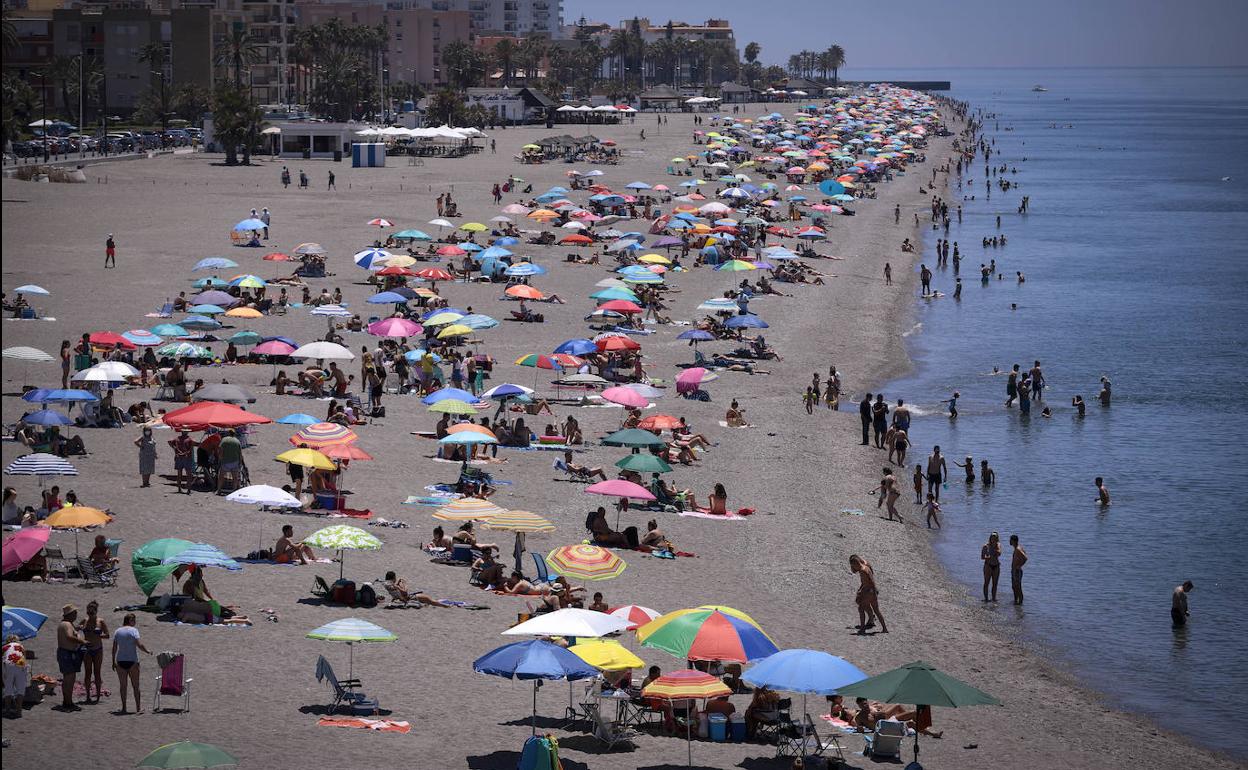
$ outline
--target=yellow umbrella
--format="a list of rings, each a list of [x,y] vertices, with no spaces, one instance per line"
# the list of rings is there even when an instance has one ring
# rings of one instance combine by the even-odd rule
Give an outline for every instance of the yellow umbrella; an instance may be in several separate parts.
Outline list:
[[[395,255],[383,261],[386,267],[409,267],[417,263],[417,260],[412,257],[405,255]]]
[[[437,335],[437,339],[446,339],[451,337],[468,336],[473,332],[472,328],[462,324],[455,323],[447,326],[440,331]]]
[[[459,320],[464,317],[462,314],[446,311],[434,314],[423,322],[425,326],[437,326],[447,324],[451,324]]]
[[[459,498],[440,508],[432,515],[435,519],[452,522],[457,521],[486,520],[495,515],[505,513],[504,509],[486,500],[478,498]]]
[[[641,256],[637,261],[650,264],[671,265],[671,260],[657,253],[652,253]]]
[[[336,466],[331,459],[319,451],[308,448],[295,448],[284,452],[276,456],[275,460],[282,462],[320,470],[335,470]]]
[[[502,511],[493,517],[486,523],[486,527],[493,530],[513,531],[519,533],[533,533],[552,532],[555,528],[554,524],[542,517],[529,511],[519,510]]]
[[[261,312],[253,308],[245,307],[236,307],[226,312],[224,316],[235,318],[252,319],[259,318],[263,316]]]
[[[102,526],[112,521],[112,517],[103,511],[92,507],[75,505],[61,508],[48,516],[43,523],[50,527],[58,529],[81,529],[94,526]]]
[[[428,411],[458,415],[474,415],[478,412],[472,405],[464,401],[457,399],[443,399],[429,406]]]
[[[539,150],[542,148],[538,145],[534,144],[529,144],[523,145],[522,149],[531,150]]]
[[[488,229],[484,224],[473,222],[468,222],[460,226],[458,229],[469,232],[480,232]]]
[[[559,214],[558,213],[548,209],[538,209],[528,214],[526,217],[536,219],[549,219],[558,218]]]
[[[568,649],[588,664],[603,671],[618,671],[641,668],[645,665],[644,661],[622,646],[618,641],[602,639],[587,639],[572,646]]]

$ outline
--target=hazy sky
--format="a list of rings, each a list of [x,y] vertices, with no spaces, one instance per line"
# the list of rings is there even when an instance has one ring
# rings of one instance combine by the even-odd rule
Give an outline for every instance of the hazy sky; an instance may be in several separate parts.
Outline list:
[[[762,60],[783,65],[790,54],[804,48],[822,49],[835,42],[845,47],[850,67],[1248,65],[1248,0],[889,0],[885,2],[846,2],[839,0],[635,0],[625,3],[602,0],[564,0],[565,23],[574,23],[579,17],[613,23],[636,16],[648,16],[654,24],[673,19],[695,23],[712,17],[731,20],[740,47],[752,39],[763,47]]]

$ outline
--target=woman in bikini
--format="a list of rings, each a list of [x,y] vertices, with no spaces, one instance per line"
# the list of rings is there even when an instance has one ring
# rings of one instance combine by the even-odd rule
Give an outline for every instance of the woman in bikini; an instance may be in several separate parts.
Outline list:
[[[97,702],[102,696],[102,681],[103,639],[109,638],[109,630],[105,621],[98,616],[98,602],[93,600],[86,605],[86,618],[81,622],[80,630],[86,641],[86,649],[83,660],[85,665],[83,681],[87,702],[91,702],[91,684],[94,679]]]
[[[852,554],[849,559],[851,573],[859,574],[860,580],[860,586],[856,595],[855,602],[858,608],[860,622],[857,628],[859,634],[865,634],[866,630],[874,626],[874,620],[879,619],[882,633],[888,633],[887,625],[878,606],[878,589],[875,582],[873,569],[869,563],[857,554]]]
[[[712,493],[708,499],[708,512],[712,514],[721,515],[727,515],[726,505],[727,499],[726,489],[722,483],[716,483]]]

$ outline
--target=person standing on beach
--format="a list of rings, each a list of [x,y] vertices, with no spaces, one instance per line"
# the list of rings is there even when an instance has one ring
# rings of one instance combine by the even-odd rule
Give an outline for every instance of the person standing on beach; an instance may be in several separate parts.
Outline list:
[[[932,528],[932,523],[935,522],[936,528],[941,529],[939,515],[941,508],[939,503],[930,492],[927,496],[927,501],[925,505],[926,517],[926,525],[928,529]]]
[[[1172,602],[1171,615],[1173,628],[1178,629],[1184,627],[1190,614],[1188,607],[1187,594],[1194,588],[1194,584],[1191,580],[1187,580],[1181,585],[1176,587],[1172,593]]]
[[[862,438],[861,445],[870,445],[870,438],[869,434],[873,419],[872,414],[872,394],[868,392],[859,404],[859,408],[862,433]]]
[[[992,532],[989,537],[988,541],[981,549],[981,559],[983,563],[983,571],[984,575],[983,590],[984,602],[996,602],[996,597],[1000,573],[1000,558],[1002,550],[997,532]],[[991,599],[989,594],[991,588]]]
[[[934,494],[936,501],[940,496],[940,487],[948,473],[946,459],[941,453],[940,446],[935,445],[932,453],[927,460],[927,470],[928,492]]]
[[[327,190],[331,190],[336,189],[336,179],[334,173],[332,169],[328,171],[328,179]]]
[[[913,476],[913,484],[916,496],[915,501],[916,505],[923,505],[923,488],[924,476],[923,469],[921,464],[916,464]]]
[[[896,406],[893,411],[893,424],[899,431],[908,432],[911,421],[911,416],[909,408],[904,405],[904,399],[899,398]]]
[[[260,219],[264,222],[263,239],[268,241],[269,237],[269,226],[271,222],[271,214],[268,208],[264,207],[261,212]]]
[[[1023,567],[1029,558],[1020,544],[1018,535],[1014,534],[1009,537],[1009,542],[1013,550],[1011,568],[1011,584],[1015,605],[1022,605],[1024,598],[1022,583]]]
[[[291,176],[288,167],[284,166],[283,165],[281,173],[281,183],[284,189],[288,188],[291,182]]]
[[[921,269],[920,273],[922,296],[928,296],[931,292],[931,286],[932,272],[925,264],[921,264]]]
[[[900,216],[900,207],[899,203],[895,204],[894,213],[894,217],[895,225],[899,224]]]
[[[1031,392],[1032,400],[1038,401],[1043,400],[1042,392],[1045,382],[1039,360],[1035,360],[1033,367],[1029,372],[1031,383]]]
[[[1102,508],[1107,507],[1111,504],[1110,492],[1104,484],[1102,477],[1096,477],[1094,481],[1097,489],[1097,501]]]
[[[57,649],[56,653],[58,668],[63,677],[62,686],[62,702],[60,711],[78,711],[82,709],[73,702],[75,680],[82,666],[84,655],[83,648],[86,644],[86,639],[75,626],[78,614],[77,608],[72,604],[66,604],[62,611],[62,621],[58,624],[57,635]]]
[[[807,386],[803,397],[805,409],[808,415],[814,415],[814,406],[817,401],[817,397],[810,386]]]
[[[106,257],[104,263],[105,270],[110,267],[116,268],[116,263],[115,257],[116,251],[116,246],[113,233],[109,233],[106,240]]]
[[[884,266],[884,276],[885,282],[887,286],[892,286],[892,271],[890,263],[886,262]]]
[[[876,448],[884,448],[883,440],[888,427],[888,419],[889,407],[884,401],[884,394],[877,394],[877,399],[872,406],[874,440]]]
[[[880,485],[877,489],[879,496],[877,503],[877,508],[887,506],[888,516],[889,521],[897,520],[904,524],[904,519],[897,510],[895,504],[901,495],[896,478],[889,467],[883,467],[882,472],[882,477]]]
[[[301,169],[299,172],[299,188],[308,188],[308,178],[306,173]]]
[[[856,627],[860,635],[865,635],[866,631],[874,626],[875,619],[879,620],[882,633],[888,633],[887,625],[878,606],[878,588],[874,579],[874,571],[870,564],[856,553],[849,557],[851,573],[858,574],[860,578],[860,585],[855,598],[859,613],[859,625]]]

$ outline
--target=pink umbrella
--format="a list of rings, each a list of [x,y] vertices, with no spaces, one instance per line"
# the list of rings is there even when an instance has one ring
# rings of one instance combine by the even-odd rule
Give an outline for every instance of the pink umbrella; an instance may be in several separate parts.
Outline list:
[[[4,541],[2,552],[2,573],[6,574],[19,568],[36,555],[47,543],[51,530],[45,526],[24,528]]]
[[[692,392],[697,390],[700,384],[708,379],[709,371],[702,367],[693,367],[685,370],[676,378],[677,388],[678,393],[683,394]]]
[[[374,322],[367,327],[368,333],[374,336],[404,338],[417,335],[423,333],[423,326],[405,318],[391,317]]]
[[[253,348],[253,353],[262,355],[283,356],[288,355],[296,349],[294,347],[279,340],[271,340],[263,343]]]
[[[655,496],[643,487],[637,484],[623,479],[617,478],[598,482],[585,488],[585,492],[593,494],[650,501],[656,500]]]
[[[603,391],[602,396],[605,400],[628,407],[643,408],[649,404],[648,399],[643,396],[633,389],[621,386],[609,388]]]

